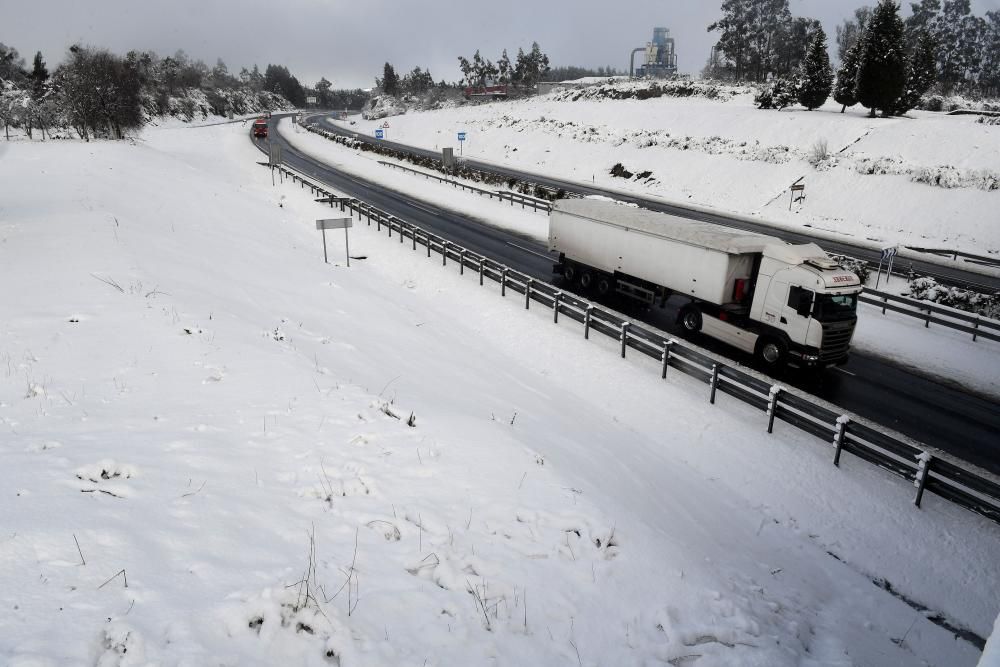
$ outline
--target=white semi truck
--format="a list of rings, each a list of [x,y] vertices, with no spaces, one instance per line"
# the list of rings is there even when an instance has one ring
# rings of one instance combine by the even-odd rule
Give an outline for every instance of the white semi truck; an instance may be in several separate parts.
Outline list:
[[[791,245],[778,238],[729,228],[597,199],[574,199],[555,202],[550,216],[549,250],[559,252],[559,261],[554,268],[566,281],[602,295],[617,293],[648,305],[665,304],[670,295],[685,295],[689,302],[680,309],[678,320],[684,331],[705,334],[756,356],[767,369],[787,364],[803,367],[821,367],[846,363],[856,322],[857,299],[862,287],[857,275],[843,268],[815,244]]]

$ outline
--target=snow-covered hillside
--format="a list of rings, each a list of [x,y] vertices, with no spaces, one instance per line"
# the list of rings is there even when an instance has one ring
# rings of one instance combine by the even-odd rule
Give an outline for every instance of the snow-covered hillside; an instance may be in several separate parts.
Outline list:
[[[998,526],[931,496],[916,510],[909,486],[849,456],[835,469],[824,445],[787,427],[766,436],[761,414],[733,401],[708,406],[703,386],[674,373],[664,382],[639,359],[619,360],[612,341],[583,340],[580,328],[524,306],[362,226],[351,230],[352,266],[325,265],[313,219],[332,215],[296,185],[273,187],[241,125],[150,130],[139,143],[15,142],[0,149],[0,283],[0,449],[6,473],[0,481],[0,663],[14,665],[262,664],[429,665],[507,664],[974,665],[980,651],[928,618],[987,636],[999,609]],[[331,259],[341,258],[341,237],[329,235]]]
[[[1000,251],[1000,127],[977,122],[977,117],[914,111],[904,118],[870,119],[858,106],[843,114],[833,101],[812,113],[800,108],[772,111],[756,110],[751,89],[694,89],[684,95],[639,99],[635,88],[650,85],[620,82],[579,90],[565,90],[535,98],[413,113],[391,119],[391,140],[434,149],[457,145],[456,132],[465,131],[464,155],[553,176],[756,216],[785,226],[805,226],[887,244],[902,243],[924,247],[949,247],[980,253]],[[802,177],[806,186],[804,201],[789,208],[789,186]],[[372,132],[376,123],[359,119],[351,129]],[[619,163],[618,177],[610,172]]]

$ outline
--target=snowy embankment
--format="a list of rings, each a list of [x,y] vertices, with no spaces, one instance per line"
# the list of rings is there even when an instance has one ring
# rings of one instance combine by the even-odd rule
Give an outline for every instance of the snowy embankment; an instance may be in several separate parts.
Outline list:
[[[361,226],[352,231],[353,266],[325,265],[313,219],[331,215],[294,184],[273,189],[241,127],[149,131],[139,144],[58,142],[12,145],[0,155],[0,180],[10,187],[0,204],[0,449],[7,473],[0,481],[0,663],[13,665],[246,664],[384,665],[717,663],[748,665],[974,665],[980,651],[928,619],[932,614],[985,638],[998,611],[1000,527],[931,495],[919,511],[910,505],[913,488],[849,456],[834,469],[828,447],[785,426],[764,435],[762,414],[724,397],[710,408],[701,385],[675,373],[664,383],[642,358],[617,359],[614,341],[584,341],[579,328],[522,305]],[[331,258],[341,257],[340,236],[329,235]],[[917,612],[892,592],[930,609]]]
[[[997,371],[997,358],[1000,353],[1000,344],[983,339],[974,343],[970,335],[958,333],[939,326],[926,330],[920,320],[894,313],[882,315],[879,309],[863,305],[860,314],[860,323],[852,343],[856,350],[892,361],[922,375],[963,387],[967,391],[1000,399],[1000,375]],[[544,214],[526,211],[459,190],[434,180],[379,165],[380,156],[347,148],[293,125],[289,119],[282,119],[278,126],[282,136],[299,150],[338,169],[378,183],[432,205],[459,212],[485,223],[517,232],[543,242],[548,240],[547,218]]]
[[[1000,228],[995,214],[1000,203],[1000,127],[977,123],[975,117],[913,111],[908,118],[870,119],[857,107],[844,113],[832,102],[813,112],[798,108],[775,111],[756,110],[749,91],[720,99],[663,97],[645,100],[608,98],[627,83],[605,87],[559,92],[540,97],[408,114],[390,119],[392,140],[431,149],[457,145],[456,132],[465,131],[464,155],[529,171],[620,190],[754,216],[783,227],[804,227],[875,243],[954,248],[980,254],[1000,252]],[[789,210],[789,186],[803,177],[806,199]],[[377,123],[358,119],[351,128],[371,134]],[[628,171],[625,178],[610,175],[618,162]]]

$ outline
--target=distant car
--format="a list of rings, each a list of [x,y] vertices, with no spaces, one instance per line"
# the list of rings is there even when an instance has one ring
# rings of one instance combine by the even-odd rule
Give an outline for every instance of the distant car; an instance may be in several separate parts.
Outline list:
[[[264,115],[265,120],[266,119],[270,119],[272,115],[272,112],[270,111],[266,111]]]
[[[262,118],[258,118],[253,124],[253,136],[256,138],[266,138],[268,135],[268,124],[266,120]]]

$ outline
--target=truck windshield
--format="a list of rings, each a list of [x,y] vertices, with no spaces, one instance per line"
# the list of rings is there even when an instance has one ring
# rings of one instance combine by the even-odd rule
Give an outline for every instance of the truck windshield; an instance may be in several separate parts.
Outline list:
[[[856,318],[857,300],[857,294],[831,295],[818,294],[814,304],[813,317],[819,321],[832,321]]]

